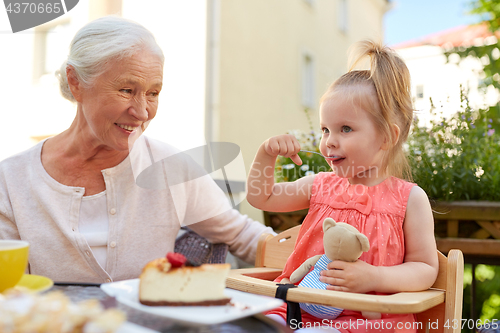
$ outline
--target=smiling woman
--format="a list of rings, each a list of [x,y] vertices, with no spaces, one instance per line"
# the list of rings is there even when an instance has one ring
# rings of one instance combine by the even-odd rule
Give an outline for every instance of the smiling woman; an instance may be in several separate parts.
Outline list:
[[[146,127],[146,123],[155,117],[158,106],[158,96],[161,89],[162,75],[162,61],[160,57],[146,50],[142,50],[127,58],[121,59],[108,65],[105,71],[89,85],[82,82],[74,67],[69,64],[66,69],[67,83],[73,97],[77,103],[77,113],[75,119],[69,129],[45,143],[42,148],[42,163],[46,171],[52,178],[65,185],[85,187],[85,195],[93,195],[104,191],[106,187],[100,171],[108,165],[116,165],[125,159],[129,152],[130,136],[135,136]],[[82,167],[71,168],[72,165],[83,166],[89,171],[87,177],[81,178]],[[79,151],[75,158],[74,151]]]
[[[78,31],[71,43],[68,59],[62,65],[58,73],[62,96],[76,104],[76,116],[69,128],[56,136],[45,140],[28,150],[5,160],[0,165],[0,239],[23,239],[30,243],[29,272],[46,276],[56,281],[89,282],[101,283],[138,277],[145,264],[173,250],[176,237],[181,226],[189,224],[190,228],[213,243],[226,243],[233,254],[250,263],[255,259],[257,240],[263,232],[272,233],[272,230],[240,214],[230,206],[224,194],[206,172],[192,160],[169,145],[152,140],[142,135],[149,123],[156,115],[162,86],[164,57],[153,36],[149,31],[137,23],[117,17],[104,17],[89,23]],[[143,186],[152,183],[163,186]],[[152,178],[144,181],[144,175]]]

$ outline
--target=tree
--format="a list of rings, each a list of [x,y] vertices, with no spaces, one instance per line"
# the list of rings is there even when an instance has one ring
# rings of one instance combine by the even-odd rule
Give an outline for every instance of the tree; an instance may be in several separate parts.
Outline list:
[[[462,46],[456,47],[445,53],[448,57],[453,54],[458,54],[462,60],[467,57],[471,57],[480,59],[483,65],[481,74],[482,79],[478,85],[485,91],[491,86],[495,88],[500,96],[500,43],[498,39],[500,36],[500,0],[475,0],[470,3],[471,9],[470,14],[477,15],[480,17],[481,23],[485,25],[492,34],[493,38],[486,38],[481,45],[474,45],[467,47]],[[485,112],[479,114],[478,120],[482,120],[486,117],[492,121],[478,121],[478,123],[488,124],[499,133],[500,131],[500,104],[493,105]]]
[[[498,39],[500,36],[500,0],[474,0],[470,3],[471,9],[470,13],[479,16],[482,24],[486,25],[494,38],[486,38],[482,44],[465,47],[458,47],[446,52],[448,59],[451,54],[458,54],[462,60],[467,57],[472,57],[480,59],[483,66],[481,75],[482,79],[479,86],[485,90],[491,86],[498,91],[500,97],[500,43]],[[479,265],[476,270],[476,277],[481,282],[477,284],[476,301],[477,309],[483,322],[488,319],[490,323],[493,318],[500,319],[500,266],[493,266]],[[476,123],[479,126],[490,126],[500,134],[500,102],[484,111],[479,111]],[[470,311],[470,300],[466,295],[470,293],[471,275],[472,277],[471,268],[467,266],[464,282],[464,305],[463,318],[472,318]]]

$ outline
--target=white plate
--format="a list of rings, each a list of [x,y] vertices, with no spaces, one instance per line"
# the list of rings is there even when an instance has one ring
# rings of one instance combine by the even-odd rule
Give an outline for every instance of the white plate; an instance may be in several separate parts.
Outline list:
[[[184,323],[190,325],[209,325],[218,324],[249,316],[276,308],[283,304],[282,300],[270,297],[247,293],[227,288],[225,290],[226,296],[231,298],[231,305],[217,306],[182,306],[178,307],[170,306],[147,306],[140,303],[138,297],[138,293],[139,279],[133,279],[116,282],[102,284],[101,289],[109,295],[115,297],[121,303],[144,312],[165,317],[175,321]]]
[[[117,333],[159,333],[159,332],[130,322],[125,322],[114,332]]]

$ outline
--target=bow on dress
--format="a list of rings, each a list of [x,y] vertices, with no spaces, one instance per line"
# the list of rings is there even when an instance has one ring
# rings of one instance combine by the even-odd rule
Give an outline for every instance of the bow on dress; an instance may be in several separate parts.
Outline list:
[[[372,208],[372,199],[368,192],[366,187],[361,185],[351,186],[347,191],[335,196],[331,204],[332,208],[345,209],[354,209],[365,215],[367,215],[371,212]]]

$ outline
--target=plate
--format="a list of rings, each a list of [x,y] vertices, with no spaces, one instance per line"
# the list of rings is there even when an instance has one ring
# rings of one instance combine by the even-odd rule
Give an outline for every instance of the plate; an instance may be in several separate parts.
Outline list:
[[[49,278],[42,276],[29,274],[25,274],[14,288],[19,289],[26,289],[32,292],[41,292],[49,289],[54,285],[53,281]]]
[[[101,289],[110,296],[116,297],[117,301],[121,303],[141,311],[171,319],[171,320],[193,326],[218,324],[250,316],[279,307],[283,304],[282,300],[270,297],[247,293],[227,288],[225,290],[225,295],[231,298],[231,304],[222,306],[183,306],[179,307],[169,306],[147,306],[140,303],[138,297],[139,279],[133,279],[116,282],[102,284]]]
[[[114,332],[117,333],[159,333],[159,332],[130,322],[125,322]]]

